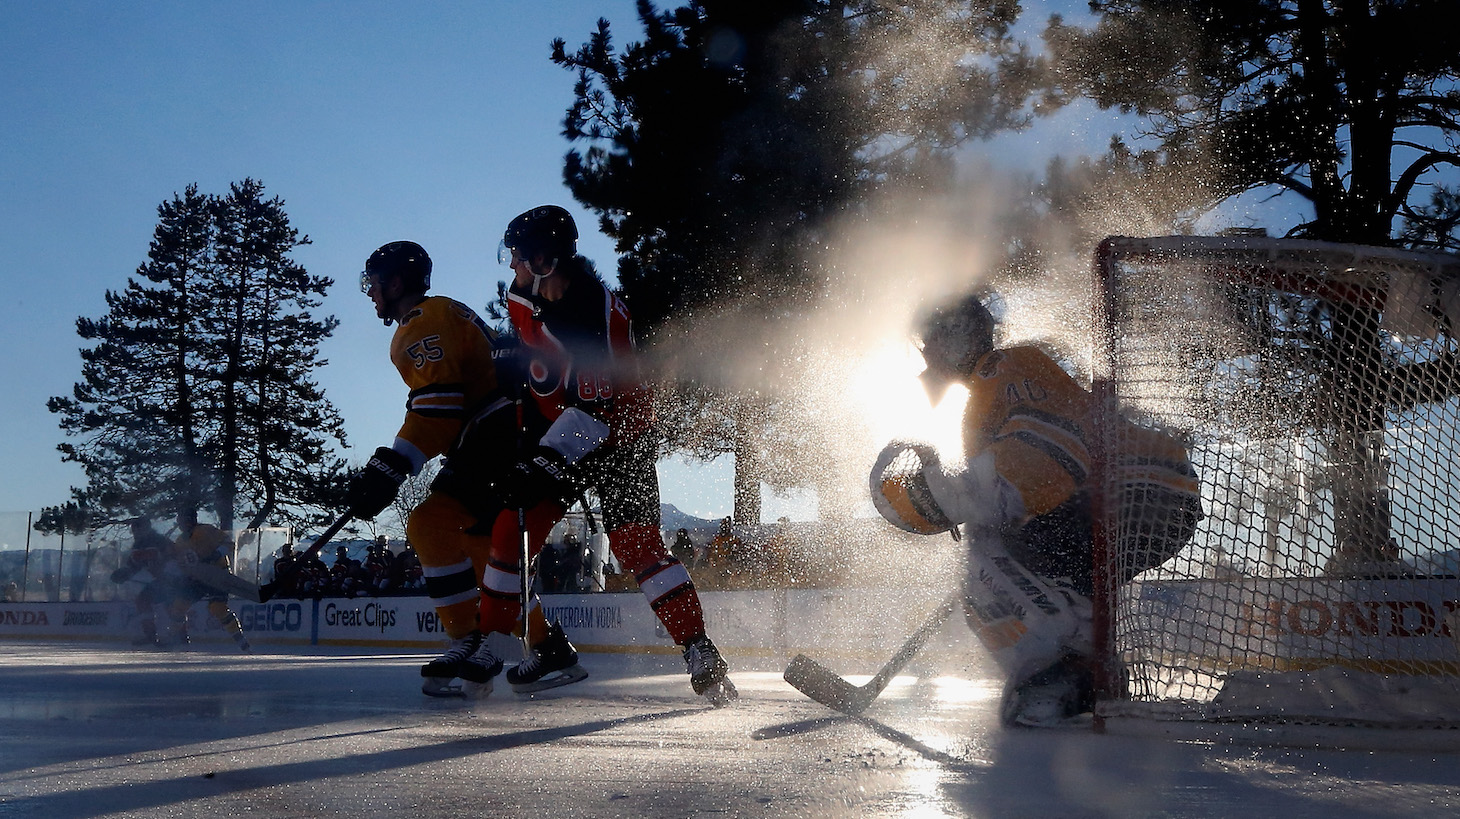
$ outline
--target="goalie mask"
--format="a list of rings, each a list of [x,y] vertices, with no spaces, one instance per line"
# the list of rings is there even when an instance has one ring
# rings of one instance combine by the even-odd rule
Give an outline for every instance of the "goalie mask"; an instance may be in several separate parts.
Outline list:
[[[869,482],[873,503],[880,515],[890,523],[902,530],[923,535],[932,535],[950,531],[955,524],[944,511],[930,488],[927,475],[929,470],[941,470],[937,453],[931,445],[907,442],[893,442],[884,447],[873,467]]]
[[[952,304],[932,309],[921,321],[917,341],[927,368],[920,376],[933,403],[940,401],[949,385],[972,374],[979,359],[993,349],[994,318],[977,295],[969,295]]]

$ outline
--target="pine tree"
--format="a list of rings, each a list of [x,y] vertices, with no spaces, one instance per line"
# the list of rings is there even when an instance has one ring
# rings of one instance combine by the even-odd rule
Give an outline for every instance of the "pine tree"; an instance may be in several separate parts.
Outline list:
[[[345,463],[329,454],[329,440],[344,442],[343,422],[311,374],[327,362],[319,358],[319,345],[339,324],[333,316],[317,319],[310,311],[320,306],[332,279],[311,275],[287,254],[310,241],[291,226],[279,198],[264,200],[262,184],[247,178],[218,201],[218,257],[216,289],[211,306],[229,332],[218,340],[220,373],[217,510],[233,510],[241,500],[253,507],[246,528],[263,525],[282,505],[333,506],[337,501],[334,491]]]
[[[209,473],[203,468],[202,435],[204,424],[195,401],[194,388],[203,357],[199,340],[205,336],[190,297],[211,261],[215,230],[209,198],[190,185],[182,195],[162,204],[146,262],[121,292],[107,291],[108,316],[97,320],[78,318],[77,335],[94,345],[81,350],[83,380],[74,386],[72,397],[52,397],[47,407],[61,416],[61,430],[80,441],[58,445],[64,460],[81,464],[89,482],[84,489],[73,489],[76,499],[103,515],[110,513],[194,517],[211,489]]]
[[[1457,249],[1455,170],[1460,164],[1454,145],[1460,133],[1460,55],[1453,36],[1460,15],[1453,0],[1377,0],[1365,3],[1324,0],[1226,0],[1177,4],[1163,0],[1101,0],[1089,4],[1101,19],[1089,30],[1053,17],[1045,36],[1058,68],[1054,99],[1088,97],[1101,106],[1140,115],[1143,141],[1159,164],[1155,171],[1205,191],[1211,205],[1247,191],[1261,190],[1298,195],[1311,207],[1312,217],[1290,232],[1306,238],[1383,245],[1401,239],[1411,245]]]
[[[63,460],[81,463],[89,482],[72,495],[98,519],[132,514],[174,518],[185,529],[207,512],[228,530],[241,504],[251,505],[249,527],[272,522],[304,522],[307,507],[329,505],[344,462],[327,454],[329,439],[344,443],[340,419],[308,374],[321,365],[317,344],[337,326],[334,318],[316,319],[309,311],[318,305],[330,279],[311,276],[287,254],[308,240],[291,228],[279,199],[264,201],[260,183],[245,179],[223,197],[200,194],[195,184],[162,205],[147,259],[121,293],[107,292],[108,314],[100,319],[78,318],[78,334],[93,345],[82,348],[82,378],[69,397],[53,397],[47,404],[72,442],[60,444]]]

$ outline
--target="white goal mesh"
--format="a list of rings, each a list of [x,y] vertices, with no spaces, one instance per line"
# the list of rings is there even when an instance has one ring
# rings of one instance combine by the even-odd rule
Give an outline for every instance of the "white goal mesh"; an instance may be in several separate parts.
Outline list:
[[[1116,238],[1103,242],[1096,256],[1094,333],[1096,568],[1096,638],[1105,665],[1100,713],[1208,720],[1460,725],[1460,486],[1454,473],[1460,448],[1460,370],[1454,333],[1460,326],[1460,259],[1449,255],[1257,237]],[[1190,542],[1175,557],[1125,583],[1123,568],[1141,559],[1136,532],[1148,514],[1112,465],[1121,450],[1122,419],[1172,432],[1187,442],[1200,485],[1203,516]]]

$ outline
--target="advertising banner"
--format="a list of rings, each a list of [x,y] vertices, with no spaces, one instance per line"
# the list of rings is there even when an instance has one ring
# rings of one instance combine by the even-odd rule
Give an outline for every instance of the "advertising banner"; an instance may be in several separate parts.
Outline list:
[[[895,590],[846,589],[701,592],[708,632],[724,652],[739,654],[790,654],[807,651],[824,657],[882,655],[896,648],[938,602],[916,594]],[[421,596],[304,599],[276,599],[262,604],[235,599],[229,602],[251,644],[259,651],[274,646],[382,647],[435,652],[448,641],[429,598]],[[674,653],[679,651],[641,593],[600,593],[575,595],[548,595],[543,598],[547,618],[560,622],[570,639],[583,651]],[[102,603],[0,603],[0,639],[130,641],[141,635],[134,602],[121,601]],[[188,611],[188,637],[193,644],[231,646],[232,641],[201,602]],[[157,624],[167,640],[168,617],[158,610]],[[510,640],[499,638],[505,650],[510,650]]]

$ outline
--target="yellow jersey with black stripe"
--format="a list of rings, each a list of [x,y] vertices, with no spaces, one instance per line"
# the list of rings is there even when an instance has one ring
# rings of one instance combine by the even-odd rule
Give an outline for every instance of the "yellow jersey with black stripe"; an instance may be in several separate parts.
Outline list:
[[[229,566],[228,555],[233,551],[233,541],[227,534],[211,524],[196,524],[188,536],[179,538],[175,543],[173,549],[173,557],[184,564],[195,562],[211,565]]]
[[[447,452],[459,435],[466,420],[498,388],[498,378],[492,357],[493,333],[474,311],[465,305],[444,296],[430,296],[411,309],[400,321],[391,342],[391,359],[409,390],[405,420],[397,436],[416,447],[427,459]]]
[[[1092,461],[1086,437],[1090,427],[1092,396],[1044,352],[1034,347],[1024,346],[991,351],[979,360],[967,384],[970,394],[964,417],[964,444],[968,458],[990,451],[999,475],[1018,491],[1029,518],[1048,513],[1085,487],[1090,477]],[[1154,484],[1195,496],[1198,492],[1196,477],[1183,443],[1162,432],[1125,423],[1121,432],[1119,447],[1111,453],[1113,477],[1122,483]]]

